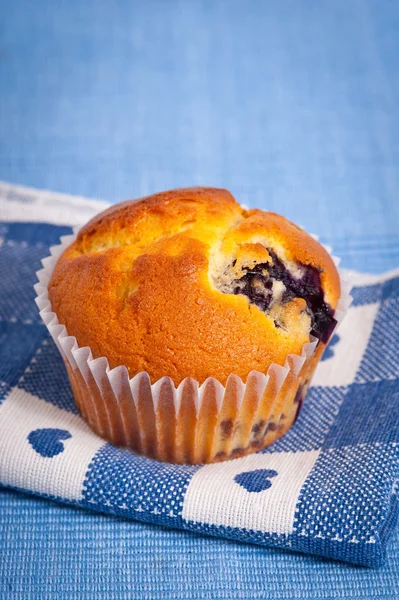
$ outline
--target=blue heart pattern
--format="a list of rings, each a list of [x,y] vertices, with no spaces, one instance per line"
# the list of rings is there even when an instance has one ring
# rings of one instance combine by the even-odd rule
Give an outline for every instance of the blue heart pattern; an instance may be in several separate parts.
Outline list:
[[[270,469],[256,469],[256,470],[245,472],[239,474],[234,477],[234,481],[249,492],[253,492],[258,493],[263,491],[271,487],[272,483],[269,479],[279,475],[277,471]]]
[[[329,359],[333,357],[335,353],[335,348],[333,348],[340,340],[339,334],[335,334],[332,338],[329,344],[324,352],[322,356],[321,361],[324,361]]]
[[[44,428],[42,429],[36,429],[29,434],[27,439],[35,451],[42,456],[51,458],[63,452],[65,448],[61,440],[65,440],[71,438],[72,436],[67,430],[54,428]]]

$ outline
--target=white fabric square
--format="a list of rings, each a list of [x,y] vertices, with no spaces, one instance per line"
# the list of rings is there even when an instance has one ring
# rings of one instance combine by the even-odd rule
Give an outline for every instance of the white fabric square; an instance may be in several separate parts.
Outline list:
[[[212,525],[247,529],[268,533],[290,534],[293,530],[296,506],[301,489],[319,455],[320,449],[304,452],[290,452],[253,455],[231,461],[205,466],[198,470],[190,481],[184,500],[182,516],[186,521]]]
[[[380,304],[378,303],[359,306],[353,306],[348,309],[348,313],[342,322],[336,334],[339,338],[337,344],[330,347],[333,352],[332,357],[319,363],[315,372],[312,382],[312,386],[346,386],[352,384],[354,380],[367,346],[367,345]]]
[[[63,410],[15,387],[0,407],[0,454],[2,458],[0,462],[0,479],[3,484],[43,494],[48,494],[71,500],[80,500],[82,496],[82,488],[88,467],[96,453],[105,442],[93,433],[79,416]]]

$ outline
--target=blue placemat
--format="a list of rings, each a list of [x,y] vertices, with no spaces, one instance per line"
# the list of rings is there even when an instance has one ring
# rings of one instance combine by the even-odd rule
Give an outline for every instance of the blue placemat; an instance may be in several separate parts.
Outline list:
[[[367,569],[324,559],[208,537],[161,528],[128,520],[96,514],[13,492],[0,490],[0,562],[2,570],[0,581],[0,597],[9,600],[157,600],[167,598],[173,600],[250,600],[360,600],[383,599],[396,600],[399,596],[399,543],[398,530],[388,548],[386,564],[379,569]]]

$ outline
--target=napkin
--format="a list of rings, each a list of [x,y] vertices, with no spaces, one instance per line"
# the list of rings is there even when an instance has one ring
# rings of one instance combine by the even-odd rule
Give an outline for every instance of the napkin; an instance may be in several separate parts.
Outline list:
[[[257,454],[214,465],[176,465],[158,462],[110,445],[92,432],[78,414],[61,357],[40,318],[34,300],[35,273],[40,267],[40,259],[48,255],[50,246],[58,243],[61,236],[72,232],[69,226],[60,224],[60,214],[66,224],[82,222],[103,206],[83,200],[48,194],[43,202],[43,195],[17,190],[11,194],[0,186],[7,218],[0,226],[0,267],[2,278],[0,295],[0,484],[84,508],[160,525],[248,542],[309,553],[372,567],[382,565],[387,544],[398,517],[399,445],[399,270],[378,277],[351,273],[353,303],[319,364],[300,416],[291,430],[277,443]],[[24,214],[37,222],[23,222]]]

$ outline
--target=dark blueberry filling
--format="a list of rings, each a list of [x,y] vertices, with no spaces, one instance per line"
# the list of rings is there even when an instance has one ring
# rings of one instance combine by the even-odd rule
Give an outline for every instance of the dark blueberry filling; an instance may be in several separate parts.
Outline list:
[[[252,433],[255,440],[260,435],[266,424],[267,423],[263,420],[261,420],[257,422],[252,426]]]
[[[273,422],[268,423],[267,432],[270,431],[276,431],[278,428],[278,424]]]
[[[295,298],[303,298],[306,302],[308,310],[312,320],[311,334],[326,343],[335,327],[334,311],[324,300],[324,293],[322,289],[319,270],[313,266],[301,264],[302,277],[295,278],[273,251],[269,248],[267,249],[274,264],[264,263],[258,264],[251,269],[247,269],[245,275],[234,282],[235,286],[233,290],[235,294],[244,294],[249,298],[250,302],[256,305],[263,311],[267,312],[273,299],[272,287],[274,281],[281,281],[285,287],[281,300],[284,304]],[[274,325],[279,326],[276,320]]]
[[[232,419],[228,419],[226,420],[225,420],[220,423],[220,427],[222,434],[222,439],[226,440],[230,438],[234,432],[234,423]]]

